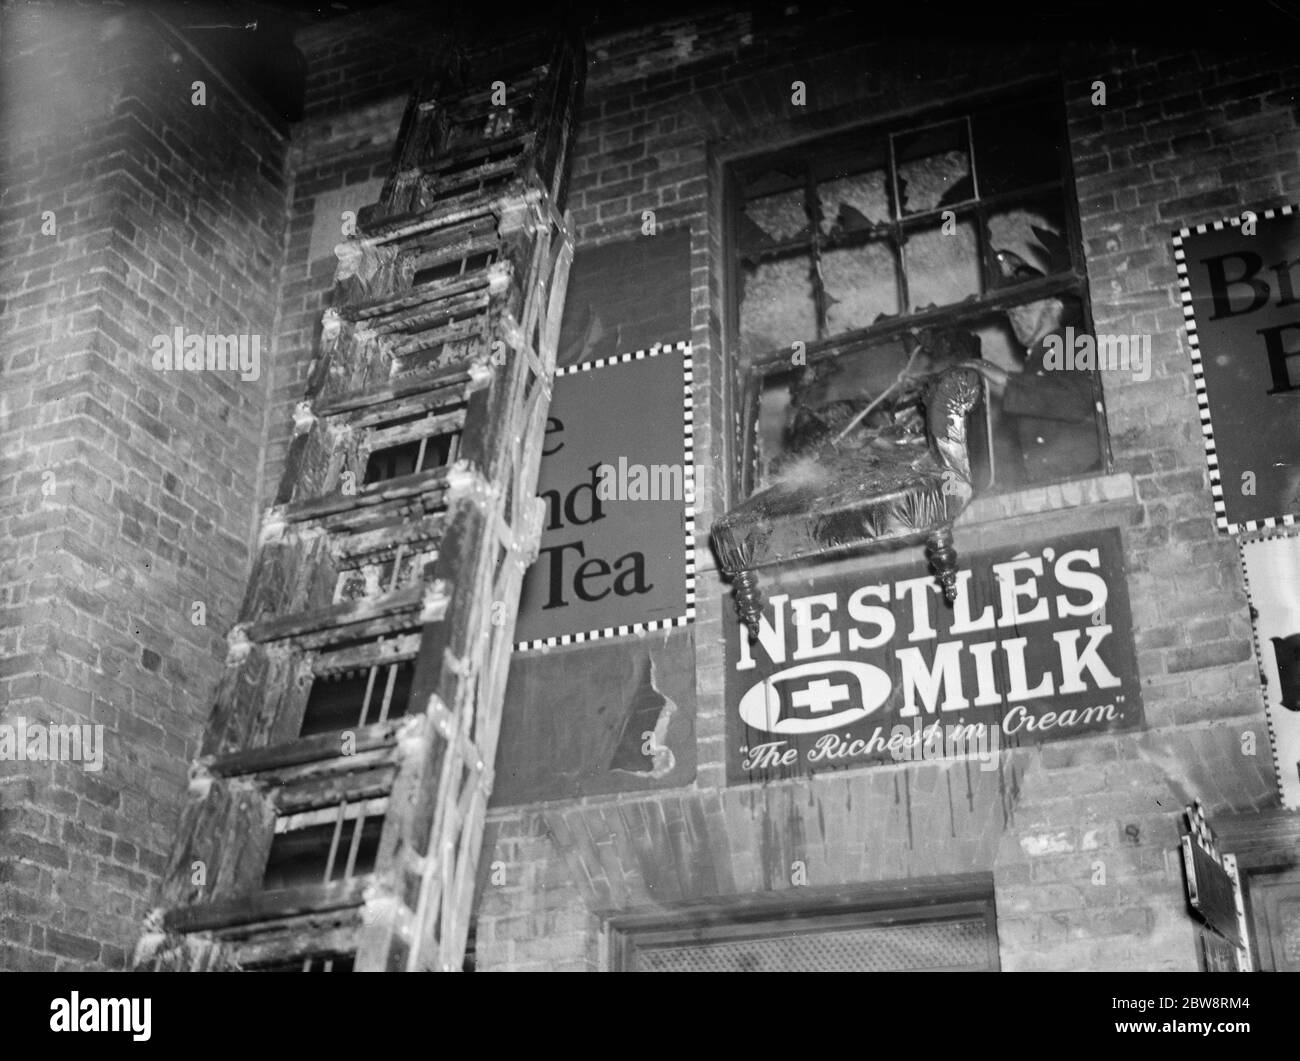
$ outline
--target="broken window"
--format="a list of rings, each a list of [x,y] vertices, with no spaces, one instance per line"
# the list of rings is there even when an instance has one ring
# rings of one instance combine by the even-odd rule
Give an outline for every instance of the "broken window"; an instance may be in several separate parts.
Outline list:
[[[746,486],[762,486],[779,468],[792,466],[814,423],[844,422],[900,379],[867,424],[899,442],[916,423],[921,375],[961,359],[988,361],[1006,374],[989,371],[982,437],[971,441],[982,488],[1004,490],[1096,472],[1106,464],[1100,393],[1090,367],[1062,368],[1044,361],[1046,343],[1090,331],[1082,257],[1068,209],[1068,156],[1060,103],[1041,93],[875,129],[859,129],[739,164],[733,168],[734,306],[739,358],[748,372]]]

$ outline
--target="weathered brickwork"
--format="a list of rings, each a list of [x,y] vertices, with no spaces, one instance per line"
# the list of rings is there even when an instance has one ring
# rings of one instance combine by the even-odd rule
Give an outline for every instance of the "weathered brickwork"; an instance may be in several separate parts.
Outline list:
[[[0,529],[7,546],[3,577],[3,720],[104,726],[103,769],[89,772],[78,762],[5,762],[0,783],[0,967],[34,969],[125,966],[171,843],[192,758],[247,576],[271,372],[287,188],[284,141],[151,19],[133,16],[103,17],[72,8],[9,7],[4,22],[5,83],[22,94],[7,100],[0,152],[4,164],[0,277],[5,343]],[[188,334],[260,335],[261,377],[245,382],[235,372],[155,372],[150,339],[178,327]],[[193,82],[205,81],[206,106],[192,104]],[[54,232],[42,233],[44,212],[53,211]]]
[[[723,219],[725,165],[783,144],[1042,78],[1058,82],[1065,103],[1093,316],[1098,331],[1152,335],[1152,378],[1103,377],[1113,474],[983,506],[966,521],[964,549],[1091,528],[1122,528],[1146,721],[1145,729],[1006,752],[998,772],[962,772],[958,796],[938,765],[881,766],[798,782],[726,787],[723,624],[732,622],[729,592],[702,551],[695,636],[697,779],[689,788],[493,811],[480,871],[477,969],[606,969],[605,918],[740,895],[790,892],[796,861],[815,890],[982,873],[993,879],[1002,969],[1195,969],[1197,960],[1176,852],[1180,809],[1199,797],[1211,814],[1274,808],[1276,793],[1235,543],[1215,530],[1170,241],[1171,229],[1300,199],[1300,119],[1295,71],[1246,54],[898,39],[868,43],[835,20],[722,13],[588,39],[589,74],[568,199],[580,247],[637,237],[651,210],[656,228],[689,230],[695,392],[696,524],[704,530],[731,502],[737,454]],[[438,36],[426,19],[344,17],[298,37],[309,66],[304,116],[287,143],[212,87],[200,121],[187,87],[204,73],[143,25],[115,49],[73,25],[48,76],[93,87],[0,131],[5,193],[0,208],[5,333],[0,533],[15,545],[4,572],[1,680],[7,715],[104,722],[109,743],[102,774],[46,764],[0,775],[0,885],[0,967],[121,966],[148,905],[247,570],[249,538],[278,476],[335,264],[319,252],[386,170],[406,94]],[[257,383],[146,372],[149,336],[183,322],[190,331],[262,332],[264,373]],[[31,29],[11,16],[4,60],[32,63]],[[58,241],[39,235],[44,209],[57,211]],[[189,606],[207,601],[207,627],[190,626]],[[806,106],[791,104],[792,81],[805,82]],[[1106,82],[1106,106],[1091,103],[1095,80]],[[40,492],[48,470],[59,486],[51,499]],[[229,156],[213,162],[207,145],[218,140]],[[1262,754],[1241,753],[1248,730]]]

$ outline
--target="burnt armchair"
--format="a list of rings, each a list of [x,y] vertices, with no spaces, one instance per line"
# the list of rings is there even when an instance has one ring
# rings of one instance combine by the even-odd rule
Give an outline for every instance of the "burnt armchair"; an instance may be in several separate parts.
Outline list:
[[[846,437],[819,439],[781,469],[772,482],[721,517],[712,527],[712,538],[723,576],[733,579],[736,611],[756,638],[762,607],[757,571],[764,567],[821,556],[924,543],[930,566],[950,603],[955,599],[958,570],[951,525],[974,494],[967,419],[982,397],[982,380],[976,369],[956,364],[924,379],[912,422]]]

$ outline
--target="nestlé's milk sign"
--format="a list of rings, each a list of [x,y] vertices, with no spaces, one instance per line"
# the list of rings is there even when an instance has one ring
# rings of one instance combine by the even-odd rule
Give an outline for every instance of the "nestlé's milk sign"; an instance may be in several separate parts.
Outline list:
[[[822,769],[921,758],[916,749],[924,743],[998,748],[1141,724],[1142,712],[1118,530],[1110,530],[964,558],[957,600],[948,608],[933,578],[913,563],[861,575],[839,568],[835,574],[780,573],[765,578],[766,606],[757,641],[751,644],[744,626],[727,624],[728,774],[732,781],[763,779]]]

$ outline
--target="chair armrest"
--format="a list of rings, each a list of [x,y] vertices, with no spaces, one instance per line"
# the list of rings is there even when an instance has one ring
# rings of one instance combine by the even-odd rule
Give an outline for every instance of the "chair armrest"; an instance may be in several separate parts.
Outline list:
[[[928,388],[924,401],[926,412],[926,428],[932,448],[941,464],[955,472],[966,484],[971,484],[972,477],[967,418],[980,402],[983,394],[982,382],[979,372],[969,367],[957,366],[943,371]]]

